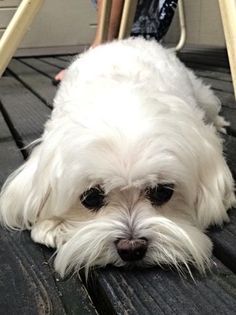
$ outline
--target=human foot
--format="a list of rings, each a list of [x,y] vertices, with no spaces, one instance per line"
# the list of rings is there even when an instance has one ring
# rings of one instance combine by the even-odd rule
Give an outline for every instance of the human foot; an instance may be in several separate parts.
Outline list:
[[[57,74],[53,79],[52,81],[53,85],[57,86],[61,81],[64,77],[65,73],[65,69],[62,70],[58,73]]]

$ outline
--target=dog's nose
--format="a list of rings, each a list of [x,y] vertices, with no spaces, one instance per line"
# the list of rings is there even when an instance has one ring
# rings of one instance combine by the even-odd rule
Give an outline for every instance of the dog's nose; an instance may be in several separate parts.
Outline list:
[[[148,243],[147,239],[143,238],[138,238],[140,239],[120,239],[115,242],[118,254],[124,261],[134,261],[141,260],[145,255],[147,250],[148,244]]]

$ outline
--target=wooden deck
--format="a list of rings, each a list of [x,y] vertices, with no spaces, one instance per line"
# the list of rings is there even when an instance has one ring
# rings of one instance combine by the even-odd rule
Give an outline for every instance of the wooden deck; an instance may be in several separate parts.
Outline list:
[[[1,243],[0,250],[0,314],[20,314],[24,315],[45,314],[103,314],[107,315],[114,314],[182,314],[236,314],[236,211],[230,210],[231,223],[225,226],[223,230],[213,228],[209,233],[214,243],[213,270],[205,277],[195,273],[195,281],[188,277],[182,278],[174,271],[157,268],[127,271],[110,267],[102,270],[92,271],[88,283],[74,276],[61,280],[53,269],[52,250],[32,242],[28,232],[11,232],[1,229],[0,234]],[[29,58],[14,59],[9,66],[6,74],[0,81],[0,185],[4,182],[8,174],[21,164],[29,152],[24,147],[42,133],[44,123],[50,114],[52,103],[56,88],[51,84],[51,80],[58,70],[67,66],[72,57],[68,56]],[[235,176],[236,173],[236,104],[234,98],[231,78],[226,55],[220,51],[185,50],[180,56],[187,65],[195,69],[196,73],[211,85],[223,103],[222,113],[231,123],[225,140],[225,149],[228,162]]]

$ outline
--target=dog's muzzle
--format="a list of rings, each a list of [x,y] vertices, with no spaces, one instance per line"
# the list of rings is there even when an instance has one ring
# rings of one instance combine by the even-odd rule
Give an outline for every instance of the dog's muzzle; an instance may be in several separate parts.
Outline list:
[[[148,242],[146,238],[139,238],[137,239],[120,239],[115,242],[116,248],[119,255],[123,261],[128,261],[130,262],[140,260],[145,256],[148,246]]]

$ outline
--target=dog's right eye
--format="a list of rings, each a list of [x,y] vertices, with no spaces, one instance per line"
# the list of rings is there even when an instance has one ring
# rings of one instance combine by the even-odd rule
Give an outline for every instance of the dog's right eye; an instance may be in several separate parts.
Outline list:
[[[154,187],[150,187],[146,189],[146,195],[147,197],[151,202],[154,206],[160,206],[164,204],[170,200],[173,194],[174,190],[174,185],[172,184],[160,184]]]
[[[104,192],[99,185],[95,187],[91,188],[83,193],[80,197],[80,200],[84,207],[97,211],[98,210],[104,205],[104,197],[105,199]]]

